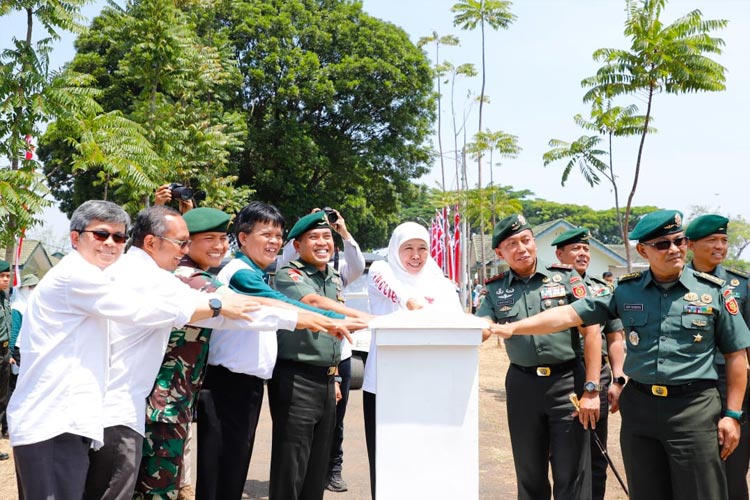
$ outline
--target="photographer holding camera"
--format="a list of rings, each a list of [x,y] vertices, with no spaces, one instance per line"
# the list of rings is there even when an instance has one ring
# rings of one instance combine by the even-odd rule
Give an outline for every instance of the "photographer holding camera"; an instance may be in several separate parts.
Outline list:
[[[351,378],[351,364],[352,348],[348,341],[342,341],[341,360],[339,364],[339,374],[341,381],[336,384],[337,394],[336,421],[328,469],[328,477],[326,483],[326,489],[336,492],[347,492],[348,486],[342,478],[344,417],[346,412]],[[347,229],[345,221],[338,210],[325,206],[322,210],[326,213],[327,221],[334,231],[339,234],[343,242],[344,262],[339,264],[337,251],[334,255],[334,267],[338,270],[344,286],[354,281],[363,274],[365,267],[365,260],[359,246]],[[293,260],[299,259],[299,255],[294,246],[294,239],[290,239],[283,248],[282,255],[276,264],[278,270]],[[314,208],[310,213],[320,212],[321,208]]]
[[[196,207],[198,201],[203,201],[206,195],[204,191],[200,190],[195,190],[178,183],[171,183],[160,186],[155,192],[154,205],[168,205],[175,200],[178,202],[177,208],[180,213],[183,214]]]

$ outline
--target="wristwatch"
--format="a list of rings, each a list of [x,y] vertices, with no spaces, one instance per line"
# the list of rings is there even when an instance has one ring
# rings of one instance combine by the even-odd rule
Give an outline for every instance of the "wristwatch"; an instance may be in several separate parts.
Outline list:
[[[587,392],[600,392],[602,388],[601,385],[595,382],[591,381],[587,381],[584,385],[584,391]]]
[[[337,375],[335,376],[334,377],[334,381],[339,384],[342,383],[342,377]]]
[[[222,303],[220,299],[216,298],[210,298],[208,304],[209,302],[209,306],[213,312],[213,313],[212,317],[216,317],[220,314],[222,307]]]
[[[618,384],[616,385],[624,386],[626,383],[626,379],[624,376],[620,376],[618,377],[613,377],[613,383]]]
[[[732,418],[736,420],[741,424],[744,424],[745,418],[745,416],[744,411],[736,411],[727,409],[723,411],[723,416],[726,417]]]

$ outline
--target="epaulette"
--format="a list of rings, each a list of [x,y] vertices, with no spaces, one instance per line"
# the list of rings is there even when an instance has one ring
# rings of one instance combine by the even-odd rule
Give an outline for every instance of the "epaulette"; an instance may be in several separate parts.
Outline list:
[[[620,276],[618,279],[618,283],[621,282],[630,280],[635,279],[641,277],[643,273],[640,271],[636,272],[634,272],[625,274]]]
[[[549,270],[554,269],[573,270],[575,268],[571,265],[559,263],[554,263],[552,264],[547,266],[548,271]]]
[[[746,279],[750,279],[750,274],[741,270],[730,268],[724,268],[727,272]]]
[[[486,285],[492,282],[502,279],[506,274],[506,272],[502,272],[492,277],[486,279],[485,281],[485,285]]]
[[[605,280],[601,279],[597,277],[591,276],[590,279],[594,282],[613,291],[615,286],[611,283]]]
[[[303,263],[299,260],[292,260],[294,261],[290,261],[290,265],[294,265],[292,266],[299,268],[297,269],[301,269],[305,267],[305,264]]]
[[[726,284],[726,280],[710,274],[698,271],[694,271],[694,275],[697,277],[702,278],[706,280],[714,283],[721,287],[722,287]]]

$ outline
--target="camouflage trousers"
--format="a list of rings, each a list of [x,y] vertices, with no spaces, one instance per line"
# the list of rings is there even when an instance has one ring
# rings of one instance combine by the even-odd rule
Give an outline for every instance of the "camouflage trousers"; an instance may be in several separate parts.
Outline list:
[[[145,437],[143,443],[143,455],[135,488],[134,499],[163,500],[175,500],[178,496],[184,465],[183,461],[185,444],[188,434],[190,423],[175,423],[147,422]]]

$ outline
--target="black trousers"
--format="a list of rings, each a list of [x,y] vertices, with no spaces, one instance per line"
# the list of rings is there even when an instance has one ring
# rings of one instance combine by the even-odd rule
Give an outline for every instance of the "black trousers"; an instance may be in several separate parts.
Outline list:
[[[336,416],[334,432],[332,442],[329,466],[329,476],[334,473],[342,474],[343,458],[344,420],[348,403],[351,377],[351,358],[347,358],[339,363],[338,370],[342,381],[340,385],[340,389],[342,397],[336,406]]]
[[[608,464],[597,444],[595,439],[591,435],[590,439],[592,482],[592,496],[593,500],[603,500],[605,496]],[[609,364],[602,363],[600,382],[602,389],[599,394],[600,398],[600,418],[596,426],[595,432],[605,449],[607,449],[609,404],[608,403],[608,389],[612,379],[612,373]]]
[[[369,466],[370,486],[372,500],[375,500],[376,484],[376,395],[367,391],[363,391],[363,407],[365,434],[366,443]]]
[[[233,372],[221,366],[208,365],[203,388],[200,392],[197,406],[198,420],[198,464],[196,498],[200,500],[241,500],[253,450],[256,429],[261,409],[264,392],[264,380],[257,377]]]
[[[7,347],[0,347],[0,423],[3,432],[7,431],[7,419],[6,412],[7,406],[11,392],[10,382],[11,376],[10,361],[11,357]]]
[[[622,419],[620,442],[631,500],[722,500],[728,498],[723,464],[721,460],[717,426],[721,410],[720,397],[717,388],[710,388],[691,395],[671,397],[659,397],[639,391],[628,382],[620,397],[620,411]]]
[[[20,500],[34,500],[51,498],[55,500],[82,500],[89,462],[90,439],[75,434],[65,433],[41,442],[13,447],[17,481]]]
[[[748,398],[748,389],[746,389],[745,396],[742,407],[746,417],[740,428],[741,432],[740,441],[737,447],[724,463],[728,489],[728,496],[729,500],[748,500],[747,476],[750,463],[750,426],[747,419],[749,409]],[[717,364],[717,369],[719,374],[718,387],[721,396],[722,406],[722,410],[726,409],[726,391],[727,387],[726,380],[726,366],[723,364]]]
[[[112,426],[104,429],[104,444],[99,450],[89,450],[89,464],[83,500],[128,500],[132,498],[142,454],[143,436],[126,426]]]
[[[323,500],[336,415],[335,388],[333,376],[309,373],[301,363],[289,363],[278,361],[269,384],[269,403],[273,424],[269,500]]]
[[[580,395],[585,374],[582,362],[573,369],[546,377],[540,377],[533,373],[527,373],[511,365],[506,376],[507,414],[518,487],[518,498],[522,500],[534,500],[549,499],[553,493],[556,500],[587,500],[591,498],[590,457],[589,433],[585,432],[577,417],[570,416],[574,409],[569,399],[569,394],[574,391]],[[549,485],[548,472],[551,464],[553,486]]]

